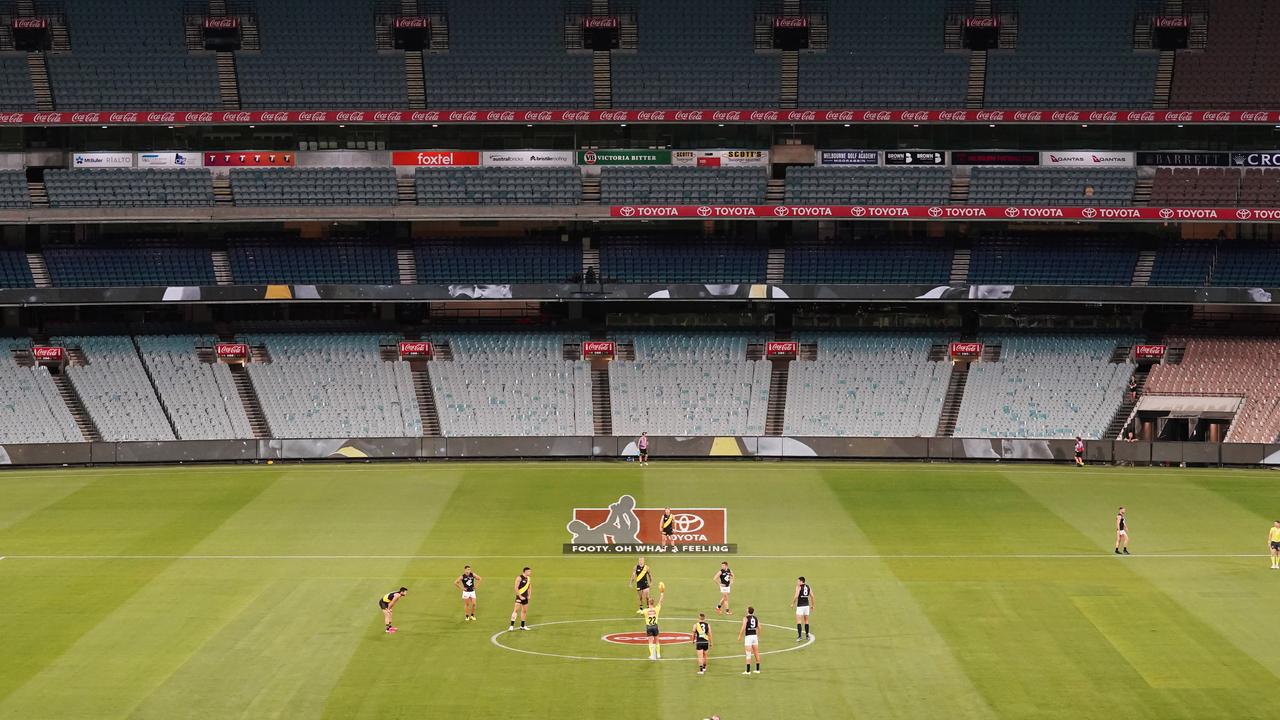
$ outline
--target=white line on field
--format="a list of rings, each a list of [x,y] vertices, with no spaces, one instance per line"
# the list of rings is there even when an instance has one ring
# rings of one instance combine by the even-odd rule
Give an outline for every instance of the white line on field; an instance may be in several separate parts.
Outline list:
[[[558,554],[554,555],[24,555],[0,556],[0,561],[6,558],[18,560],[83,560],[92,561],[115,560],[251,560],[284,561],[303,560],[458,560],[475,559],[542,560],[559,559],[573,556]],[[1120,559],[1113,554],[1102,551],[1098,553],[1062,554],[836,554],[814,555],[731,555],[736,559],[856,560],[932,559],[951,560],[979,559],[984,560],[1041,560]],[[1162,553],[1156,554],[1122,556],[1131,559],[1209,559],[1266,557],[1267,553],[1209,554]],[[658,553],[648,555],[665,559],[688,558],[705,559],[728,557],[718,554],[683,553],[677,556]],[[616,555],[598,556],[591,557],[619,557]]]

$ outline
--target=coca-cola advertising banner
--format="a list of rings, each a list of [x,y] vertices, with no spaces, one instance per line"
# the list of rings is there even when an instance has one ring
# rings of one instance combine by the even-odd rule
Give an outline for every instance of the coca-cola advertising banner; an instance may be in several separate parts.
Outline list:
[[[765,356],[768,358],[796,358],[799,350],[799,343],[795,341],[771,341],[765,343]]]
[[[1134,355],[1135,359],[1153,359],[1158,360],[1163,358],[1167,349],[1165,345],[1136,345],[1134,348]]]
[[[832,218],[933,220],[994,220],[1081,221],[1098,222],[1121,221],[1189,222],[1280,222],[1280,208],[1110,207],[994,206],[949,205],[945,206],[915,206],[863,205],[841,206],[791,205],[738,206],[720,205],[623,205],[609,207],[610,217],[632,219],[675,218],[708,219],[809,219]]]
[[[40,17],[12,17],[10,21],[10,27],[14,30],[43,30],[49,28],[49,22],[46,18]]]
[[[803,123],[949,124],[958,123],[1017,124],[1207,124],[1280,124],[1280,111],[1150,110],[904,110],[666,110],[399,110],[175,111],[75,111],[0,112],[0,126],[122,125],[319,124],[422,124],[655,123]]]
[[[769,150],[679,150],[672,153],[672,164],[678,166],[715,167],[767,167],[769,163]]]
[[[214,350],[216,357],[229,360],[245,360],[249,355],[249,346],[245,343],[215,343]]]
[[[234,152],[204,152],[204,165],[208,167],[290,167],[296,165],[296,155],[292,153],[273,151],[238,151]]]
[[[432,354],[432,343],[424,341],[403,341],[398,343],[398,353],[400,358],[429,358]]]
[[[209,16],[204,18],[203,23],[203,28],[207,30],[234,30],[240,28],[240,19],[236,16]]]
[[[603,357],[614,358],[616,347],[614,341],[585,341],[582,345],[582,357],[587,358]]]
[[[435,167],[478,166],[481,162],[480,151],[428,150],[421,151],[393,151],[392,156],[392,165],[399,166]]]
[[[1190,25],[1189,18],[1184,16],[1153,16],[1152,21],[1152,27],[1156,29],[1188,29]]]
[[[617,29],[621,26],[618,18],[613,16],[588,16],[582,18],[582,27],[586,30],[606,30]]]
[[[393,22],[393,28],[398,29],[415,29],[426,30],[430,28],[430,22],[429,18],[421,16],[399,16]]]
[[[998,18],[994,16],[970,16],[965,18],[964,23],[964,28],[985,29],[999,28],[1000,24]]]
[[[977,342],[951,342],[949,345],[949,356],[952,358],[966,358],[971,359],[980,357],[983,350],[983,343]]]
[[[773,27],[777,29],[804,29],[809,28],[810,24],[807,16],[775,16],[773,20]]]
[[[38,363],[45,364],[57,364],[65,361],[66,355],[65,349],[60,346],[32,346],[32,356]]]
[[[1134,152],[1100,151],[1085,151],[1053,151],[1040,153],[1040,164],[1048,166],[1083,167],[1132,167],[1135,162]]]

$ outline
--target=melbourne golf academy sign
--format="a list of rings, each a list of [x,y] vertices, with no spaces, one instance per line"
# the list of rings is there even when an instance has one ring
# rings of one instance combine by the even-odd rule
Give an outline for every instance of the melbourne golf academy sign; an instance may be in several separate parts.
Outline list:
[[[723,508],[672,508],[674,546],[663,547],[661,525],[664,508],[637,508],[635,498],[624,494],[615,502],[602,508],[574,508],[572,520],[565,526],[573,540],[563,545],[564,554],[612,554],[693,552],[724,554],[736,553],[737,545],[727,543],[727,510]]]

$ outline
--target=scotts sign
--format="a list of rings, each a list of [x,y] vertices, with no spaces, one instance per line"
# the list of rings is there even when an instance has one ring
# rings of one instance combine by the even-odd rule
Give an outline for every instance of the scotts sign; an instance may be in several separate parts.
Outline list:
[[[569,554],[592,552],[658,552],[663,540],[661,522],[664,508],[637,508],[635,499],[629,495],[624,495],[606,507],[573,508],[572,519],[565,525],[572,541],[565,545],[564,551]],[[733,546],[727,545],[727,511],[723,508],[676,508],[671,508],[672,520],[672,538],[678,546],[689,551],[720,552],[733,552]]]
[[[400,358],[428,358],[432,356],[432,343],[424,341],[403,341],[398,343],[398,354]]]
[[[37,363],[44,364],[57,364],[65,361],[66,357],[66,353],[64,348],[60,346],[32,346],[32,357]]]
[[[983,349],[983,344],[979,342],[951,342],[949,345],[949,357],[954,358],[975,359],[981,356]]]
[[[603,357],[612,358],[615,356],[615,343],[611,341],[585,341],[582,345],[582,357],[587,358]]]
[[[1017,110],[959,109],[910,110],[853,109],[807,110],[749,109],[542,110],[538,109],[512,110],[417,110],[404,108],[380,110],[342,110],[188,111],[159,109],[150,111],[60,111],[0,112],[0,125],[32,126],[95,125],[199,125],[384,124],[613,123],[685,124],[738,122],[743,123],[809,124],[836,123],[915,124],[926,123],[941,124],[970,123],[1018,125],[1023,124],[1271,124],[1280,123],[1280,111],[1202,110],[1102,110],[1023,109]]]
[[[1150,359],[1159,360],[1163,358],[1167,349],[1165,345],[1136,345],[1134,348],[1134,355],[1135,359]]]
[[[248,344],[242,343],[216,343],[214,349],[216,357],[229,360],[243,360],[247,358],[249,354],[249,348]]]
[[[795,341],[771,341],[765,343],[765,356],[768,358],[793,358],[797,357],[799,349],[799,343]]]
[[[609,217],[628,219],[679,218],[698,219],[811,219],[834,218],[956,221],[1007,220],[1116,222],[1122,221],[1231,223],[1236,222],[1280,222],[1280,208],[1096,207],[947,205],[943,206],[799,205],[622,205],[609,207]]]

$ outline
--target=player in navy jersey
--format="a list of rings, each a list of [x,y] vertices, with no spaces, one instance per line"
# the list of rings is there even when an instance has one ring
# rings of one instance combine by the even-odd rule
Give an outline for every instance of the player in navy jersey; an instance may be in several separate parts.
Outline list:
[[[384,615],[385,625],[385,632],[389,634],[397,633],[398,629],[392,625],[392,620],[393,608],[398,603],[401,598],[407,594],[407,588],[402,586],[398,590],[387,593],[379,599],[378,604]]]
[[[796,616],[797,642],[809,638],[809,622],[810,614],[814,604],[811,587],[807,584],[805,577],[801,576],[798,580],[796,589],[793,599],[792,605],[796,610]],[[803,627],[803,637],[801,633]]]
[[[718,583],[721,595],[720,601],[716,607],[717,614],[723,613],[727,615],[731,615],[730,604],[730,598],[731,586],[734,576],[727,562],[722,562],[719,570],[713,575],[713,579]]]
[[[509,631],[515,630],[515,620],[519,617],[521,630],[527,630],[526,622],[528,605],[530,600],[531,568],[526,566],[516,579],[513,587],[515,596]]]
[[[1130,554],[1128,547],[1129,542],[1128,533],[1128,525],[1125,513],[1125,509],[1122,505],[1118,510],[1115,521],[1116,537],[1115,554],[1122,554],[1126,555]]]
[[[738,638],[744,645],[746,660],[746,669],[744,675],[751,675],[751,662],[753,655],[755,660],[755,669],[757,673],[761,673],[760,664],[759,639],[761,628],[760,624],[754,613],[754,607],[748,605],[747,612],[743,619]]]
[[[470,565],[465,565],[461,575],[453,582],[462,592],[462,598],[464,606],[464,622],[474,621],[476,608],[476,590],[482,578],[474,574]]]

